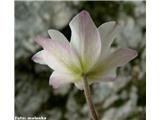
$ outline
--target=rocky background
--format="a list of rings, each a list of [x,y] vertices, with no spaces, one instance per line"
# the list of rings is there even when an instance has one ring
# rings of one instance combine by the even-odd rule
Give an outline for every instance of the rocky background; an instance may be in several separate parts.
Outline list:
[[[34,41],[34,38],[39,35],[48,37],[47,30],[51,28],[60,30],[69,40],[71,32],[68,24],[72,17],[85,8],[90,13],[94,21],[97,26],[107,21],[114,20],[122,22],[124,26],[121,32],[114,41],[113,46],[114,48],[121,47],[129,47],[138,51],[138,57],[124,67],[117,70],[118,77],[117,81],[104,84],[93,84],[91,87],[93,100],[100,116],[101,116],[101,120],[145,120],[146,92],[146,70],[145,68],[146,64],[145,57],[146,59],[145,44],[146,24],[145,20],[146,16],[146,5],[144,1],[140,2],[86,2],[88,1],[80,2],[77,1],[73,2],[44,2],[46,1],[40,2],[31,1],[33,2],[16,1],[15,4],[15,116],[42,116],[47,117],[47,120],[89,120],[87,107],[83,92],[74,87],[74,85],[67,85],[64,87],[56,90],[49,86],[48,80],[52,70],[46,66],[36,64],[31,60],[31,56],[41,49]]]

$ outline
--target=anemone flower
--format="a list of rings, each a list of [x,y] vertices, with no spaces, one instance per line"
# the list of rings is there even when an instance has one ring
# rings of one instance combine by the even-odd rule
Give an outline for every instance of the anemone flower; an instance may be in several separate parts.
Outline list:
[[[115,37],[118,33],[120,31],[121,25],[113,21],[104,23],[97,28],[91,18],[88,12],[83,10],[77,15],[73,18],[69,24],[72,33],[70,43],[62,33],[56,30],[48,30],[49,36],[50,34],[51,39],[47,38],[39,37],[36,38],[36,42],[44,49],[35,54],[32,58],[34,62],[42,64],[47,65],[54,70],[49,80],[49,84],[56,88],[68,83],[74,83],[76,87],[80,89],[84,89],[87,101],[91,110],[91,115],[94,120],[98,120],[98,118],[95,111],[94,112],[94,107],[91,101],[90,94],[89,85],[94,82],[108,81],[115,80],[116,76],[116,68],[124,65],[137,56],[137,51],[127,48],[120,48],[112,52],[110,48],[113,41]]]

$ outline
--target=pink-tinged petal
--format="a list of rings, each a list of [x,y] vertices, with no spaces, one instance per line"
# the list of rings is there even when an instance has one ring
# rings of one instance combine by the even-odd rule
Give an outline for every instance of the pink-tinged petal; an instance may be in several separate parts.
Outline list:
[[[37,63],[42,64],[46,64],[44,58],[44,50],[42,50],[38,52],[34,55],[33,54],[32,60]]]
[[[91,76],[91,79],[98,79],[95,77],[99,76],[102,76],[110,74],[110,72],[118,67],[122,66],[129,62],[129,61],[133,59],[137,56],[137,52],[134,50],[126,48],[121,48],[119,49],[118,49],[114,52],[109,55],[108,57],[101,59],[99,59],[99,61],[97,63],[88,74]]]
[[[69,83],[71,83],[75,80],[74,79],[73,75],[61,72],[54,71],[50,77],[49,82],[50,85],[54,87],[52,88],[57,88]]]
[[[100,54],[101,50],[101,42],[99,33],[97,28],[93,22],[88,12],[87,11],[83,11],[81,12],[73,18],[69,25],[70,25],[71,31],[72,31],[71,40],[71,45],[75,50],[79,56],[81,60],[82,65],[81,63],[83,69],[88,68],[94,64],[95,64],[95,60],[96,62]]]
[[[64,52],[67,51],[65,52],[69,52],[70,51],[69,42],[67,43],[69,44],[62,43],[59,41],[55,39],[51,39],[42,37],[38,37],[35,39],[37,43],[43,47],[44,49],[45,50],[52,53],[53,51],[54,53],[60,50]]]
[[[105,53],[109,53],[109,49],[114,39],[119,32],[121,27],[122,26],[118,23],[114,21],[110,21],[112,22],[107,22],[99,26],[98,28],[100,35],[102,43],[101,50],[101,56],[106,56],[107,54]]]
[[[65,36],[60,32],[56,30],[52,29],[51,29],[47,31],[49,32],[48,33],[51,38],[51,39],[59,41],[60,43],[68,46],[69,48],[69,42]]]
[[[44,50],[40,50],[42,51],[37,52],[32,58],[33,61],[40,64],[47,65],[52,69],[57,70],[58,68],[58,70],[62,70],[61,66],[61,65],[62,64],[58,63],[57,62],[52,55],[52,53],[51,55],[48,51]],[[61,69],[59,69],[60,67]]]
[[[75,55],[73,50],[71,48],[69,44],[69,42],[63,42],[62,44],[61,40],[51,39],[46,38],[38,37],[36,40],[37,43],[43,47],[43,48],[46,52],[46,56],[45,56],[48,62],[49,62],[49,66],[52,65],[52,69],[62,71],[70,71],[71,66],[73,69],[73,66],[77,67],[78,65],[78,59],[76,55]]]
[[[56,30],[52,29],[50,29],[49,31],[48,29],[49,36],[50,34],[51,39],[56,40],[62,45],[65,46],[67,46],[69,49],[71,49],[69,42],[65,36],[60,32]],[[79,65],[80,65],[79,59],[74,50],[73,48],[72,50],[70,50],[70,52],[71,55],[73,59],[71,59],[74,64],[78,66]]]
[[[106,60],[106,64],[108,64],[107,67],[111,69],[111,68],[118,67],[122,66],[126,64],[137,56],[137,52],[134,50],[126,48],[120,48],[118,49],[109,56]]]

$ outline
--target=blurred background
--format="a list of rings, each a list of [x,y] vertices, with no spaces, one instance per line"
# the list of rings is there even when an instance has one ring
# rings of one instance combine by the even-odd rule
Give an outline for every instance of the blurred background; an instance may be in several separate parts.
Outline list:
[[[84,96],[82,91],[79,90],[71,84],[59,89],[54,89],[49,85],[48,81],[52,71],[49,67],[34,63],[31,59],[32,55],[43,48],[41,47],[34,42],[34,38],[39,35],[48,37],[47,30],[52,28],[61,31],[69,40],[71,33],[68,23],[72,18],[74,16],[82,10],[87,10],[92,17],[97,27],[103,23],[111,20],[120,21],[124,26],[119,35],[117,36],[112,45],[113,48],[122,47],[126,47],[134,49],[138,51],[138,57],[125,66],[117,70],[118,77],[117,81],[106,83],[91,85],[92,96],[98,112],[102,120],[145,120],[146,96],[146,46],[145,33],[146,35],[146,3],[143,1],[122,2],[118,1],[114,2],[109,1],[93,2],[83,1],[66,2],[46,1],[39,2],[33,1],[29,2],[21,1],[16,1],[15,4],[15,116],[42,116],[47,117],[47,120],[89,120],[88,114],[88,110]]]

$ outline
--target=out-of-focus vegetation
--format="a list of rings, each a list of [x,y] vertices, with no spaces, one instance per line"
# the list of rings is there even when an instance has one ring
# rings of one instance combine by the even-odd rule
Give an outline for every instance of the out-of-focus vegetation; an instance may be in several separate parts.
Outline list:
[[[145,32],[146,28],[145,19],[146,15],[145,2],[119,2],[121,1],[113,2],[106,1],[96,2],[86,2],[88,1],[80,2],[77,1],[73,2],[58,2],[54,1],[42,2],[26,2],[16,1],[15,4],[15,116],[43,116],[47,117],[47,120],[88,120],[88,111],[83,92],[79,90],[72,85],[67,85],[59,89],[54,89],[47,83],[52,70],[45,66],[34,63],[31,59],[32,55],[41,49],[34,41],[34,38],[38,35],[47,36],[47,30],[51,28],[59,30],[64,33],[69,41],[71,32],[68,24],[72,17],[85,8],[90,13],[96,25],[98,26],[103,23],[111,20],[120,21],[124,26],[120,34],[116,38],[113,44],[113,49],[120,47],[129,47],[138,51],[138,57],[124,67],[117,70],[118,77],[117,81],[104,84],[94,84],[90,87],[92,88],[93,100],[100,115],[102,120],[145,120],[146,92],[146,88],[145,53]]]

